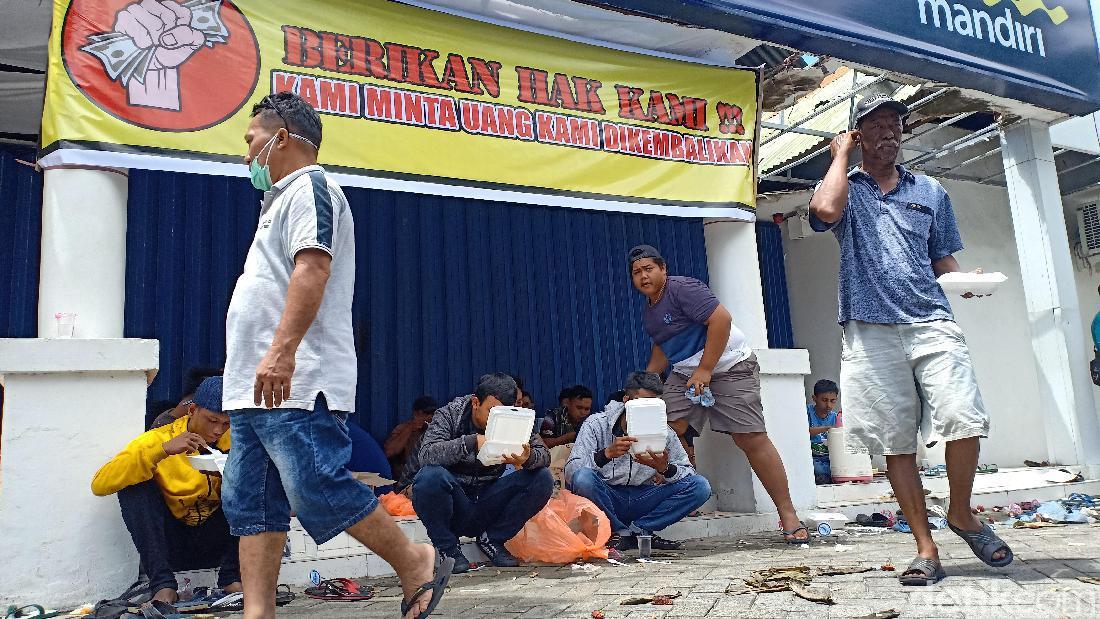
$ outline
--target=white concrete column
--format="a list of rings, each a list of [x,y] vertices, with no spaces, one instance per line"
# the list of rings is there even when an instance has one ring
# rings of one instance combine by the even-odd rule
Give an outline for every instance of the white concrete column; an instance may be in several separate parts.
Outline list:
[[[754,223],[734,220],[708,220],[704,226],[711,289],[730,312],[735,325],[745,333],[750,346],[756,349],[761,368],[761,392],[769,435],[783,459],[793,500],[797,508],[803,509],[817,504],[809,447],[808,431],[792,432],[791,428],[805,428],[804,375],[809,373],[808,353],[804,350],[780,351],[768,350],[766,321]],[[737,512],[772,512],[776,509],[744,456],[727,435],[705,430],[696,441],[696,456],[700,471],[712,483],[718,510]]]
[[[731,313],[735,325],[744,332],[752,348],[768,348],[768,339],[754,222],[723,219],[710,219],[705,222],[704,229],[711,289]]]
[[[0,563],[0,607],[35,602],[55,608],[116,596],[137,578],[137,553],[122,520],[116,497],[94,497],[89,486],[94,473],[143,429],[146,389],[158,366],[158,342],[154,340],[122,339],[103,340],[21,339],[0,339],[0,381],[5,387],[4,428],[0,443],[3,459],[3,483],[0,487],[0,528],[4,558]]]
[[[1100,465],[1100,428],[1094,406],[1086,352],[1089,348],[1082,329],[1072,263],[1049,128],[1046,123],[1026,119],[1007,128],[1001,133],[1003,158],[1015,238],[1020,263],[1034,355],[1039,376],[1039,416],[1045,425],[1050,460],[1058,463]]]
[[[77,313],[73,338],[122,338],[125,296],[127,171],[101,168],[56,168],[45,170],[43,185],[42,231],[38,325],[38,337],[56,338],[57,331],[55,313]]]

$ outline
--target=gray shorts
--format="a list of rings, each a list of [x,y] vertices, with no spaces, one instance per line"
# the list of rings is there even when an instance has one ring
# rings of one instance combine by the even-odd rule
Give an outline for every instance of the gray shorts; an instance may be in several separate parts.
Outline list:
[[[916,454],[918,446],[917,439],[918,428],[927,444],[989,435],[989,419],[977,383],[969,353],[962,331],[954,321],[935,321],[923,323],[887,325],[850,321],[844,325],[840,384],[844,426],[875,455]]]
[[[687,378],[675,372],[671,373],[665,384],[665,390],[662,398],[666,404],[667,420],[671,422],[686,419],[695,432],[701,432],[708,419],[712,430],[728,434],[766,432],[760,393],[759,367],[755,355],[751,355],[727,371],[713,374],[710,384],[711,391],[715,399],[714,407],[705,407],[692,403],[685,395]]]

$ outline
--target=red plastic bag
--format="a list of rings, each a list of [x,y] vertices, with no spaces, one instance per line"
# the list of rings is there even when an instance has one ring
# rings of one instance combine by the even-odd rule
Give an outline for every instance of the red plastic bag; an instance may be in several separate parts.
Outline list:
[[[506,548],[521,561],[563,564],[595,558],[607,559],[608,555],[605,545],[612,533],[609,518],[589,500],[562,489],[558,495],[552,498],[544,508],[526,523],[519,533],[505,544]]]
[[[381,504],[391,516],[415,516],[416,514],[411,501],[408,497],[403,494],[397,494],[393,492],[389,492],[379,497]]]

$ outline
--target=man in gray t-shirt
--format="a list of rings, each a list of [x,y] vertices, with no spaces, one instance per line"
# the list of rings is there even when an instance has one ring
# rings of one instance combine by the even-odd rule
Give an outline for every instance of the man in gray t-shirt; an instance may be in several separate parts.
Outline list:
[[[917,543],[918,556],[898,577],[904,585],[926,585],[945,577],[929,529],[922,485],[916,463],[918,428],[926,441],[945,440],[947,467],[952,489],[947,519],[951,527],[989,565],[1000,568],[1012,562],[1011,549],[971,513],[970,498],[979,452],[979,438],[988,436],[989,420],[978,388],[968,349],[936,276],[960,270],[953,254],[963,248],[949,197],[939,182],[898,165],[906,106],[883,95],[866,96],[856,107],[856,130],[837,135],[832,144],[832,165],[810,201],[811,223],[817,231],[832,230],[840,244],[839,321],[843,328],[841,387],[846,428],[874,454],[886,455],[889,479]],[[857,148],[862,148],[862,166],[849,171],[849,155]]]
[[[352,336],[351,313],[355,263],[354,226],[349,206],[342,191],[316,162],[323,131],[318,113],[296,94],[282,93],[266,97],[254,107],[245,140],[253,185],[265,192],[256,235],[230,302],[227,323],[227,359],[224,376],[223,409],[229,414],[234,445],[225,469],[222,503],[232,534],[238,537],[247,619],[275,616],[275,588],[292,510],[318,546],[345,531],[390,563],[400,579],[405,594],[401,614],[407,618],[425,615],[438,603],[453,567],[453,559],[440,557],[428,544],[412,544],[378,502],[370,488],[352,477],[346,466],[352,453],[346,415],[353,410],[357,368]]]

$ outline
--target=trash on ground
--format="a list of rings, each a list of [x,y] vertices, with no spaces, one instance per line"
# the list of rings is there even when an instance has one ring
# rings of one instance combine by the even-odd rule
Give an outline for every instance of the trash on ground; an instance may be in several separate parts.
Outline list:
[[[870,572],[876,568],[864,566],[829,566],[822,568],[818,568],[814,575],[817,576],[831,576],[856,574]]]
[[[653,564],[671,565],[674,563],[670,561],[648,559],[646,558],[640,558],[636,561],[640,563]]]
[[[678,591],[671,594],[657,594],[653,596],[645,597],[646,596],[629,598],[620,602],[620,605],[642,605],[646,604],[661,605],[672,605],[672,600],[681,597],[682,593]]]
[[[834,603],[831,592],[827,589],[807,586],[799,582],[791,582],[790,587],[792,592],[799,597],[817,603],[830,605]]]
[[[1056,470],[1047,471],[1043,476],[1044,480],[1051,483],[1069,483],[1083,481],[1083,476],[1077,473],[1071,472],[1065,469],[1058,469]]]
[[[888,563],[881,566],[880,565],[880,570],[885,571],[893,572],[897,568],[892,564]]]
[[[589,573],[593,573],[598,572],[601,568],[596,565],[588,563],[573,563],[570,568],[574,571],[583,571]]]
[[[1080,576],[1076,578],[1081,582],[1096,585],[1100,585],[1100,577],[1086,576]]]
[[[605,616],[603,612],[599,610],[594,610],[591,614],[592,619],[605,619]]]
[[[900,616],[900,612],[894,609],[888,609],[860,617],[856,619],[895,619]]]

